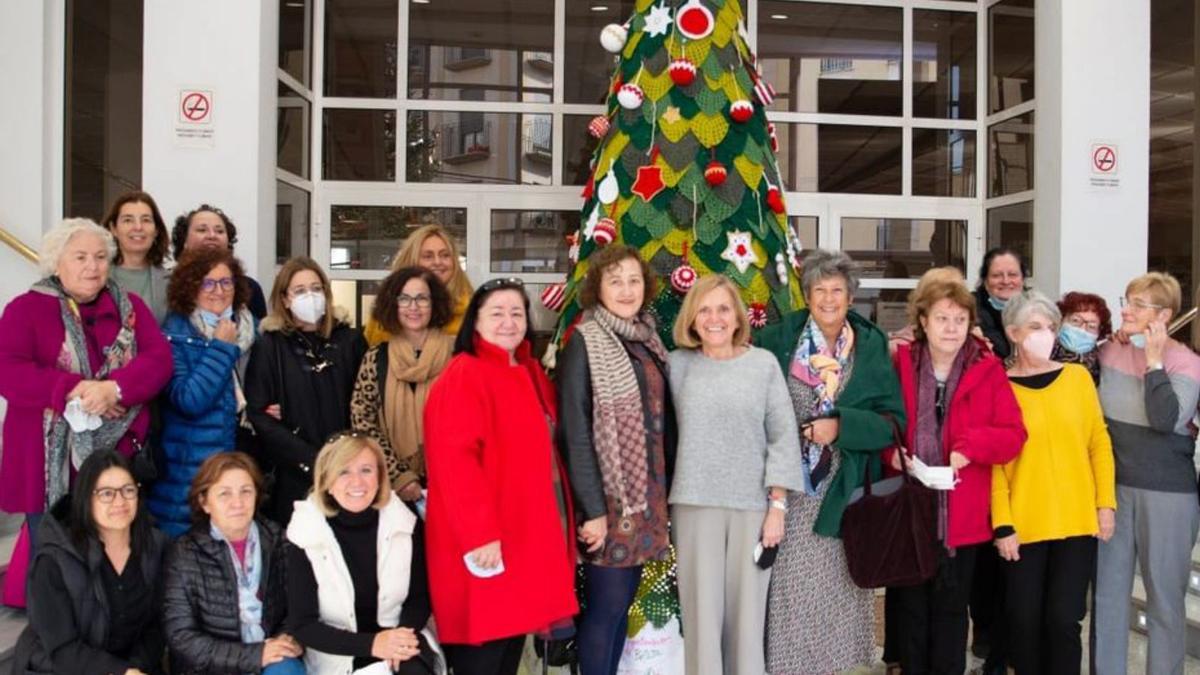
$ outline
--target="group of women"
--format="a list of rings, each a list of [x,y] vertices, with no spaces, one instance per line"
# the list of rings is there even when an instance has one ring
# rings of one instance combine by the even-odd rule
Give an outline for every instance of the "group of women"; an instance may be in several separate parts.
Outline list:
[[[643,565],[676,557],[686,673],[831,673],[874,661],[874,593],[853,584],[842,545],[843,515],[864,482],[924,465],[954,470],[953,490],[920,489],[937,570],[920,584],[887,588],[885,659],[907,674],[964,672],[970,610],[990,668],[1013,667],[1019,674],[1079,672],[1081,623],[1094,576],[1094,668],[1101,673],[1123,672],[1135,562],[1148,589],[1149,673],[1182,672],[1186,582],[1200,515],[1190,424],[1200,396],[1200,358],[1166,333],[1182,302],[1178,282],[1155,272],[1129,282],[1117,332],[1101,297],[1070,292],[1057,304],[1026,288],[1023,260],[1011,249],[988,252],[975,293],[954,268],[928,271],[909,298],[910,327],[889,336],[853,310],[858,274],[846,254],[815,250],[804,261],[801,281],[808,306],[754,333],[735,284],[718,274],[700,279],[684,297],[668,351],[649,310],[656,279],[636,249],[614,243],[593,254],[578,296],[585,313],[570,330],[552,383],[532,353],[529,297],[520,279],[494,279],[472,290],[447,232],[429,225],[410,234],[378,292],[367,329],[359,333],[333,305],[329,278],[307,257],[288,260],[265,297],[232,254],[234,223],[210,205],[181,216],[173,232],[175,267],[165,272],[169,235],[151,196],[134,192],[119,199],[103,223],[67,220],[47,234],[42,253],[43,280],[9,304],[0,320],[0,392],[8,401],[0,479],[0,509],[28,514],[35,547],[29,574],[30,623],[16,653],[20,672],[245,672],[514,674],[528,635],[574,638],[584,675],[616,674]]]

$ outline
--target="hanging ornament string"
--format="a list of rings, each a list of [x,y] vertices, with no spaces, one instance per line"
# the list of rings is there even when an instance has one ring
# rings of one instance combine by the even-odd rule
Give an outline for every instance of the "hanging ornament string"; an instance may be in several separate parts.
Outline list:
[[[652,101],[652,113],[651,117],[652,121],[652,125],[651,136],[647,154],[650,155],[658,150],[657,144],[655,140],[657,133],[657,123],[658,119],[657,106],[657,101]]]

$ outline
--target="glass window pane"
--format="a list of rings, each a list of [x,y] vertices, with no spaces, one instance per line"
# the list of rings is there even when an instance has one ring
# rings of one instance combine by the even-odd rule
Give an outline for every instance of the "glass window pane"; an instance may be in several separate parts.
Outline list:
[[[579,211],[538,211],[494,210],[491,216],[491,256],[490,271],[497,273],[540,273],[567,272],[569,268],[565,238],[568,234],[579,230],[580,216]]]
[[[326,0],[324,56],[324,91],[326,96],[384,98],[396,98],[398,7],[398,0]]]
[[[279,68],[286,72],[306,87],[310,87],[310,60],[309,55],[310,45],[312,0],[281,0],[279,10]]]
[[[521,184],[549,185],[551,180],[552,166],[552,116],[547,114],[492,113],[444,111],[410,111],[408,118],[407,180],[411,182]]]
[[[310,228],[310,197],[309,192],[277,180],[276,239],[276,263],[282,263],[291,257],[309,254]]]
[[[976,140],[974,131],[963,130],[913,129],[913,194],[923,196],[972,197],[976,196]]]
[[[467,210],[462,208],[335,205],[331,207],[331,269],[364,269],[389,270],[395,255],[410,232],[427,224],[439,224],[451,234],[464,266],[467,248],[466,231]]]
[[[819,236],[819,218],[815,216],[790,216],[788,220],[794,234],[798,237],[803,250],[808,250],[820,247]]]
[[[396,131],[395,127],[396,113],[390,110],[347,109],[325,109],[324,114],[323,137],[323,178],[327,180],[350,180],[395,181]]]
[[[901,194],[902,132],[899,127],[878,127],[847,125],[778,124],[776,132],[779,143],[778,164],[783,181],[789,191],[885,194]]]
[[[1032,268],[1034,259],[1032,242],[1033,212],[1033,200],[991,209],[987,211],[986,248],[990,249],[1001,246],[1012,248],[1020,252],[1027,265]]]
[[[902,112],[903,16],[901,8],[764,0],[758,4],[758,52],[765,76],[779,92],[770,110],[900,116]]]
[[[843,218],[841,222],[842,234],[841,248],[860,265],[862,278],[918,278],[931,268],[950,265],[965,270],[966,234],[966,220],[903,219],[891,218]]]
[[[309,127],[310,103],[289,87],[280,82],[278,89],[277,151],[277,166],[305,179],[309,178]]]
[[[886,332],[896,331],[908,325],[907,312],[907,299],[910,292],[910,288],[889,289],[865,288],[860,286],[854,295],[852,308],[862,316],[866,317]]]
[[[345,310],[349,316],[350,325],[354,327],[364,326],[371,313],[382,279],[374,280],[355,280],[333,279],[330,281],[334,305]]]
[[[618,61],[618,56],[607,52],[599,42],[599,34],[605,26],[612,23],[623,24],[636,8],[633,0],[609,0],[602,2],[586,2],[582,0],[566,1],[566,32],[564,62],[566,77],[563,83],[566,103],[581,103],[602,104],[606,102],[610,82]]]
[[[1034,95],[1034,13],[1033,0],[1006,0],[988,9],[990,46],[989,55],[989,111],[994,113],[1033,99]]]
[[[599,141],[590,135],[587,127],[594,115],[563,115],[563,135],[564,151],[562,155],[562,180],[565,185],[585,185],[588,180],[593,153]]]
[[[996,197],[1034,189],[1034,116],[1033,112],[998,123],[989,127],[989,197]]]
[[[976,119],[976,14],[967,12],[914,10],[913,114],[917,117],[958,119]]]
[[[549,102],[553,95],[554,0],[438,0],[431,3],[410,3],[408,61],[409,97],[414,99]]]

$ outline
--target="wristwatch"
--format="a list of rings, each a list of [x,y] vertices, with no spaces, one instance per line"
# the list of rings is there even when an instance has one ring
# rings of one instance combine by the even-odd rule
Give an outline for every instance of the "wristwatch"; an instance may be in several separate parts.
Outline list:
[[[1146,370],[1147,373],[1155,371],[1163,370],[1163,363],[1158,362],[1156,363],[1148,363]]]
[[[774,508],[786,513],[788,510],[786,499],[780,498],[775,498],[773,499],[769,499],[769,504],[771,508]]]

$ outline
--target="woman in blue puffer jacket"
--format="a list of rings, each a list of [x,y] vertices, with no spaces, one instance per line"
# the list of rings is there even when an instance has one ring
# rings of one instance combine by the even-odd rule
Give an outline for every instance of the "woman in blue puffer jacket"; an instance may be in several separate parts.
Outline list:
[[[242,385],[246,363],[257,331],[256,322],[247,307],[249,288],[242,266],[227,250],[206,249],[187,254],[173,272],[168,289],[169,314],[162,326],[174,356],[174,373],[161,398],[162,429],[161,446],[166,470],[153,487],[148,503],[162,530],[173,537],[185,532],[192,523],[187,498],[192,481],[201,463],[214,453],[235,450],[237,428],[245,407]]]

